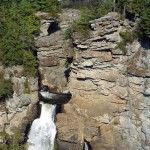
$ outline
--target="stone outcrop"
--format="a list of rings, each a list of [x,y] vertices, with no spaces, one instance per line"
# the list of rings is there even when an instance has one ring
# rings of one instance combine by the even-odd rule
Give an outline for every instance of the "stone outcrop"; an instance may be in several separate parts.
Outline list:
[[[21,66],[13,66],[15,67],[8,68],[4,68],[2,67],[0,71],[4,73],[4,78],[6,79],[10,79],[13,84],[13,92],[14,90],[13,96],[6,99],[6,102],[0,102],[0,132],[3,132],[8,134],[9,135],[13,135],[17,132],[18,132],[26,138],[25,136],[26,136],[27,129],[31,124],[33,120],[37,117],[37,102],[39,101],[38,96],[38,79],[36,78],[28,78],[23,75],[23,67]],[[4,134],[3,137],[1,134],[0,139],[0,144],[4,144],[6,141]]]
[[[40,75],[41,85],[46,85],[49,87],[50,91],[57,92],[62,92],[66,90],[67,82],[68,69],[67,66],[67,59],[72,58],[73,56],[73,52],[71,47],[70,49],[70,41],[65,39],[64,31],[72,22],[80,17],[80,13],[78,10],[70,9],[65,9],[60,15],[61,24],[56,24],[57,28],[53,33],[49,34],[54,27],[52,29],[50,28],[52,23],[57,21],[53,19],[50,19],[50,18],[47,13],[41,13],[37,14],[41,19],[41,33],[39,37],[35,40],[35,44],[37,48],[37,55],[39,63],[39,71]],[[47,27],[47,31],[46,33],[46,29]],[[49,26],[46,25],[48,24]]]
[[[126,56],[124,56],[122,51],[117,48],[117,43],[122,40],[118,33],[121,31],[132,31],[132,27],[136,24],[126,20],[123,22],[119,20],[119,17],[117,13],[110,13],[105,16],[90,22],[91,27],[90,36],[87,40],[78,33],[73,33],[73,40],[75,52],[74,59],[71,66],[71,70],[68,87],[72,94],[72,98],[71,102],[63,106],[63,113],[57,115],[57,121],[56,123],[58,131],[58,143],[60,143],[60,150],[68,141],[68,145],[66,149],[76,150],[76,148],[69,146],[70,142],[81,148],[77,149],[83,149],[81,144],[85,140],[89,142],[91,146],[94,150],[98,150],[102,149],[106,150],[110,149],[121,150],[119,149],[128,150],[139,150],[143,149],[146,150],[150,149],[149,140],[150,139],[149,132],[149,99],[149,70],[150,72],[149,52],[144,50],[141,46],[138,41],[135,41],[131,44],[127,46],[128,51]]]
[[[41,21],[41,36],[36,39],[35,43],[37,47],[37,55],[39,62],[39,70],[41,81],[41,85],[47,85],[50,91],[59,92],[63,92],[70,91],[72,95],[72,99],[69,103],[62,106],[62,112],[58,114],[56,118],[57,134],[57,141],[60,150],[82,150],[84,146],[84,141],[87,141],[93,150],[107,150],[111,149],[120,150],[150,150],[150,122],[149,118],[150,82],[149,78],[150,64],[149,59],[150,55],[149,51],[145,51],[139,42],[135,40],[133,43],[126,46],[128,54],[124,55],[123,51],[117,48],[117,44],[122,40],[119,34],[122,31],[132,31],[136,23],[128,20],[121,21],[118,14],[114,12],[110,13],[103,17],[95,20],[90,21],[90,25],[91,29],[88,38],[83,36],[81,33],[73,33],[72,37],[73,41],[65,39],[64,32],[71,24],[75,20],[80,18],[80,12],[76,10],[65,9],[60,16],[60,22],[55,31],[49,34],[51,23],[56,21],[52,19],[46,14],[39,14]],[[71,47],[72,43],[74,47]]]

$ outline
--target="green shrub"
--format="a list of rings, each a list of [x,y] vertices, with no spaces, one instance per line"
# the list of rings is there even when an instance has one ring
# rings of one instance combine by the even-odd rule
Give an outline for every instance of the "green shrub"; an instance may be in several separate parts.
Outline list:
[[[26,78],[26,81],[24,83],[24,88],[25,88],[23,92],[25,94],[29,94],[30,92],[28,80]]]
[[[90,30],[89,25],[89,21],[93,19],[94,19],[93,11],[92,10],[85,7],[81,9],[82,13],[82,14],[81,18],[73,23],[71,27],[66,30],[65,35],[66,39],[72,38],[73,31],[74,32],[83,33],[81,34],[85,37],[89,37],[89,32]]]
[[[23,94],[30,94],[30,90],[27,88],[23,90]]]
[[[58,13],[61,12],[61,5],[60,1],[56,0],[37,0],[34,2],[32,2],[32,6],[34,3],[34,7],[37,9],[35,10],[47,12],[51,14],[53,16],[57,16]]]
[[[142,32],[143,36],[142,38],[146,38],[145,37],[149,39],[150,37],[150,1],[148,0],[118,0],[120,1],[116,1],[117,10],[123,14],[124,16],[130,18],[128,19],[136,20],[137,17],[140,18],[141,22],[140,23],[140,27],[138,32]]]
[[[14,0],[12,1],[3,1],[1,2],[0,13],[0,61],[2,61],[3,65],[7,66],[20,65],[24,65],[25,69],[24,70],[26,76],[35,76],[36,74],[36,58],[34,55],[34,49],[35,51],[34,42],[34,38],[36,34],[40,27],[40,22],[39,18],[35,15],[36,11],[45,11],[51,13],[52,16],[57,16],[58,12],[62,11],[61,10],[60,3],[58,0],[35,0],[37,1],[29,0]]]
[[[119,48],[123,53],[125,56],[127,53],[126,44],[124,40],[123,40],[119,42],[118,43],[116,48]]]
[[[61,11],[60,2],[57,0],[38,0],[34,1],[26,0],[15,0],[13,1],[3,1],[1,2],[0,13],[0,61],[6,66],[20,65],[24,65],[25,69],[24,70],[26,76],[35,76],[36,74],[36,58],[34,54],[35,47],[34,46],[34,38],[36,35],[40,27],[40,20],[35,15],[36,11],[40,10],[41,11],[45,11],[51,13],[51,15],[56,16],[57,16],[57,13]]]
[[[127,32],[121,32],[119,33],[122,38],[123,39],[125,43],[132,43],[136,38],[136,37],[135,33],[126,31]]]
[[[95,19],[99,18],[111,11],[112,11],[112,3],[110,0],[106,2],[102,1],[97,2],[97,5],[92,5],[85,7],[80,8],[81,12],[82,12],[81,14],[81,18],[73,23],[71,27],[68,29],[67,29],[65,33],[66,37],[66,38],[70,38],[72,37],[72,33],[75,32],[82,33],[83,37],[88,38],[89,36],[90,30],[90,26],[89,21]]]
[[[11,96],[12,94],[13,93],[11,80],[5,80],[3,76],[3,73],[0,73],[0,98],[2,99],[8,96]]]
[[[113,124],[117,126],[118,124],[119,126],[120,122],[116,117],[113,122]]]
[[[149,6],[146,7],[146,9],[144,9],[142,13],[141,20],[142,20],[140,25],[141,29],[146,37],[150,39],[150,3],[149,1]]]
[[[119,19],[123,21],[125,20],[125,18],[124,14],[120,13],[119,14]]]
[[[70,27],[66,29],[65,34],[65,39],[71,39],[72,37],[73,31],[74,30]]]
[[[28,88],[28,79],[26,79],[26,81],[24,83],[24,87],[27,88]]]
[[[83,37],[88,38],[89,36],[90,31],[90,27],[88,26],[90,26],[89,21],[93,19],[95,19],[95,17],[93,11],[92,11],[89,9],[85,8],[81,10],[83,11],[82,13],[82,17],[78,20],[73,23],[72,26],[65,31],[65,37],[66,39],[70,39],[72,38],[72,34],[75,32],[82,33]]]
[[[37,63],[36,65],[36,60],[32,52],[28,51],[24,51],[23,58],[24,69],[26,69],[24,71],[26,76],[35,76],[37,73],[37,68],[36,70]]]
[[[0,150],[25,150],[25,148],[23,144],[21,144],[21,140],[22,142],[24,138],[19,131],[19,129],[17,129],[16,128],[15,133],[14,135],[10,135],[5,132],[6,131],[0,132],[0,136],[4,138],[5,140],[9,144],[5,145],[0,146]]]
[[[137,37],[137,35],[135,33],[126,31],[127,32],[121,32],[119,33],[122,39],[120,42],[119,41],[116,48],[119,48],[123,53],[125,56],[127,53],[126,44],[128,43],[132,43]]]
[[[96,9],[95,9],[93,14],[95,19],[103,16],[110,12],[112,12],[113,6],[113,1],[112,0],[109,0],[105,1],[99,1],[98,5],[96,7]]]
[[[2,132],[0,132],[0,137],[2,137],[6,142],[9,138],[9,135],[4,131]],[[2,144],[1,146],[0,144],[0,150],[8,150],[8,148],[6,144]]]

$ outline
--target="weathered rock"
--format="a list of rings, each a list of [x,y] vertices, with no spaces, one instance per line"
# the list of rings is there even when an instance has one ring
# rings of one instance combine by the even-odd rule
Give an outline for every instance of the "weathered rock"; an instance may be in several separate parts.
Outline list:
[[[82,143],[80,144],[81,143],[78,144],[64,141],[62,141],[58,139],[57,138],[57,142],[59,149],[64,150],[74,150],[81,149],[82,150],[83,148],[83,144]]]
[[[100,76],[100,78],[111,82],[115,82],[117,80],[119,73],[118,71],[114,69],[115,70],[107,70],[109,71],[106,70],[105,72],[101,72],[99,76]]]
[[[38,91],[39,87],[38,86],[38,78],[34,78],[33,77],[29,78],[29,88],[31,92],[35,92]]]
[[[79,10],[73,9],[63,9],[61,14],[60,15],[60,19],[61,21],[60,26],[62,30],[66,30],[74,21],[80,19],[81,15],[81,12]]]
[[[43,85],[45,85],[49,86],[49,89],[54,92],[62,92],[63,90],[64,89],[65,89],[67,83],[67,79],[65,75],[66,68],[61,67],[57,67],[57,66],[55,67],[49,67],[39,68],[40,73],[41,77],[41,81]]]
[[[122,51],[119,49],[114,48],[113,50],[112,48],[112,53],[118,55],[123,55],[124,54],[123,51]]]
[[[90,119],[89,119],[84,122],[86,122],[86,126],[84,128],[84,136],[87,142],[88,140],[88,142],[92,141],[93,137],[98,136],[100,135],[99,126],[96,126],[94,121],[93,123]]]
[[[65,90],[69,74],[69,69],[68,71],[67,65],[71,62],[69,62],[73,57],[73,51],[71,46],[70,41],[65,39],[64,33],[67,27],[71,25],[73,21],[80,18],[80,11],[72,9],[65,9],[60,15],[61,21],[59,25],[57,26],[61,27],[53,32],[49,35],[45,36],[42,35],[36,39],[35,44],[36,48],[37,46],[39,65],[39,71],[41,79],[41,85],[48,85],[51,91],[59,92],[63,92]],[[45,17],[41,20],[41,24],[48,21],[47,16],[46,18]]]
[[[55,43],[52,44],[49,37],[41,37],[43,38],[38,38],[35,43],[35,46],[40,48],[41,47],[49,47],[50,45],[54,45]]]
[[[92,67],[93,66],[93,62],[91,60],[87,60],[85,61],[81,64],[85,67]]]
[[[24,85],[25,81],[26,83],[26,78],[24,77],[19,78],[13,77],[12,76],[12,80],[11,78],[13,85],[13,89],[16,93],[18,95],[22,94],[25,88]]]
[[[80,45],[81,45],[81,43],[87,39],[82,33],[80,33],[74,32],[72,35],[73,40],[74,38],[74,43]]]
[[[63,141],[67,141],[71,143],[76,143],[76,144],[81,141],[82,141],[82,137],[83,138],[80,134],[80,127],[82,130],[82,126],[80,126],[80,122],[79,122],[78,118],[75,118],[71,116],[73,115],[68,115],[68,116],[64,114],[58,114],[57,116],[57,120],[59,120],[58,124],[56,121],[57,128],[59,128],[58,133],[58,137],[57,137],[58,139]]]
[[[87,49],[89,47],[86,45],[77,45],[77,48],[82,49]]]
[[[112,60],[112,56],[110,52],[106,52],[92,51],[85,51],[80,54],[78,55],[81,55],[77,57],[81,57],[80,56],[86,59],[95,58],[97,58],[96,61],[101,61],[99,62],[107,61],[105,62],[110,61]]]
[[[117,94],[120,98],[125,99],[129,96],[129,94],[126,87],[121,87],[117,86],[113,89],[114,91],[112,92],[116,93],[116,96]]]
[[[11,135],[17,132],[19,133],[19,132],[23,134],[25,134],[27,131],[27,126],[30,125],[37,115],[37,106],[35,105],[29,105],[26,109],[25,107],[22,109],[23,110],[16,113],[9,119],[10,125],[8,126],[6,126],[6,130],[5,131],[9,134]]]
[[[37,38],[35,42],[35,46],[39,48],[43,47],[47,47],[54,46],[60,44],[62,44],[61,38],[63,37],[61,36],[60,35],[59,30],[57,34],[57,32],[54,33],[55,35],[55,36],[53,34],[52,34],[49,36],[41,37]],[[59,39],[55,38],[56,35],[57,37],[58,36]]]
[[[10,135],[15,134],[16,134],[16,132],[20,133],[21,135],[25,135],[24,138],[26,138],[27,127],[30,125],[37,115],[37,110],[36,112],[37,105],[36,105],[39,100],[38,97],[38,79],[36,78],[28,77],[23,76],[23,67],[21,66],[12,66],[14,67],[3,68],[4,75],[5,79],[9,79],[12,81],[13,87],[13,92],[14,90],[13,96],[8,98],[2,105],[0,103],[0,132],[6,133]],[[1,144],[5,144],[6,143],[6,139],[0,135],[0,142]]]
[[[35,105],[36,104],[39,102],[39,98],[37,90],[35,93],[34,91],[31,95],[31,104]]]
[[[129,65],[128,72],[133,75],[138,76],[144,77],[147,76],[149,77],[150,76],[149,67],[150,63],[149,65],[149,59],[150,53],[146,51],[141,51],[143,50],[139,51],[138,51],[131,60]]]
[[[40,11],[35,14],[35,15],[41,19],[41,20],[46,19],[51,19],[52,18],[49,13],[44,12],[40,12]]]
[[[150,118],[149,108],[150,104],[149,99],[149,89],[150,81],[148,80],[149,76],[150,63],[149,58],[149,52],[142,50],[138,51],[141,46],[138,41],[134,41],[133,44],[128,44],[126,47],[128,50],[127,56],[123,56],[123,52],[116,48],[121,39],[119,32],[122,31],[131,30],[134,24],[127,20],[123,22],[119,20],[119,15],[114,12],[108,14],[101,18],[90,21],[91,30],[88,36],[76,32],[72,34],[73,43],[65,39],[63,34],[66,29],[70,26],[74,19],[78,19],[80,15],[76,11],[73,17],[74,11],[67,9],[60,16],[61,20],[60,25],[61,29],[45,37],[41,37],[37,38],[36,43],[38,53],[39,65],[39,69],[41,80],[41,84],[48,86],[51,91],[60,92],[68,90],[72,93],[72,97],[71,101],[63,106],[62,113],[58,114],[56,123],[57,127],[57,141],[60,149],[82,150],[84,141],[88,141],[93,150],[107,150],[111,149],[120,150],[120,149],[127,150],[142,150],[140,149],[149,150],[149,116]],[[65,67],[70,65],[65,62],[70,58],[70,62],[72,62],[70,69]],[[74,47],[74,53],[71,47],[72,43]],[[43,34],[47,29],[43,28]]]
[[[76,50],[73,64],[71,66],[71,71],[69,81],[69,89],[72,94],[72,98],[71,102],[63,107],[63,113],[58,118],[57,122],[58,138],[61,142],[64,140],[70,144],[71,140],[70,137],[74,136],[78,137],[82,136],[81,140],[83,144],[83,139],[90,142],[92,149],[97,150],[102,149],[106,150],[111,149],[122,150],[131,150],[135,149],[139,150],[143,149],[145,150],[149,149],[149,132],[148,130],[149,124],[143,124],[142,128],[142,123],[149,118],[149,87],[150,83],[147,79],[149,76],[149,52],[141,51],[137,52],[141,45],[135,40],[133,44],[127,45],[128,52],[127,56],[124,56],[122,51],[116,48],[117,44],[121,39],[118,33],[122,30],[124,31],[131,27],[128,21],[121,26],[117,13],[112,13],[90,22],[92,30],[89,37],[86,39],[81,35],[77,33],[73,33],[73,40]],[[72,124],[72,120],[80,122],[80,128],[75,122],[76,129]],[[75,129],[68,134],[69,129],[72,125]],[[61,120],[66,120],[68,124],[63,124]],[[80,140],[75,140],[78,146]],[[72,119],[67,119],[69,115]],[[141,142],[145,140],[145,144]],[[62,143],[63,147],[64,143]]]
[[[59,63],[58,57],[56,56],[52,56],[54,57],[45,57],[39,58],[41,68],[42,67],[48,67],[57,66]]]

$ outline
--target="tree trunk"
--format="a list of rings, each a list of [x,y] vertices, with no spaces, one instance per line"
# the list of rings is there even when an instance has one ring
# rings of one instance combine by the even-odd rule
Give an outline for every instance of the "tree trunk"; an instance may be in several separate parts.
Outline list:
[[[115,13],[116,9],[116,2],[117,1],[113,0],[113,4],[114,6],[113,10]]]

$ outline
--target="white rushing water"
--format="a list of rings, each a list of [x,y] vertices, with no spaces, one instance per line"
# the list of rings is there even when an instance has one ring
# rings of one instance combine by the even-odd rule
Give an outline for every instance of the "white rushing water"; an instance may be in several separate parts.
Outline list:
[[[57,94],[49,93],[49,91],[40,91],[40,93],[43,97],[52,99],[54,95],[55,96]]]
[[[54,119],[56,110],[56,106],[54,105],[49,104],[45,103],[41,103],[42,107],[40,118],[34,120],[32,124],[31,129],[28,136],[28,141],[29,146],[28,150],[53,150],[54,148],[54,144],[56,132],[56,127],[54,123]]]
[[[84,142],[84,148],[85,146],[84,150],[89,150],[87,142]]]

